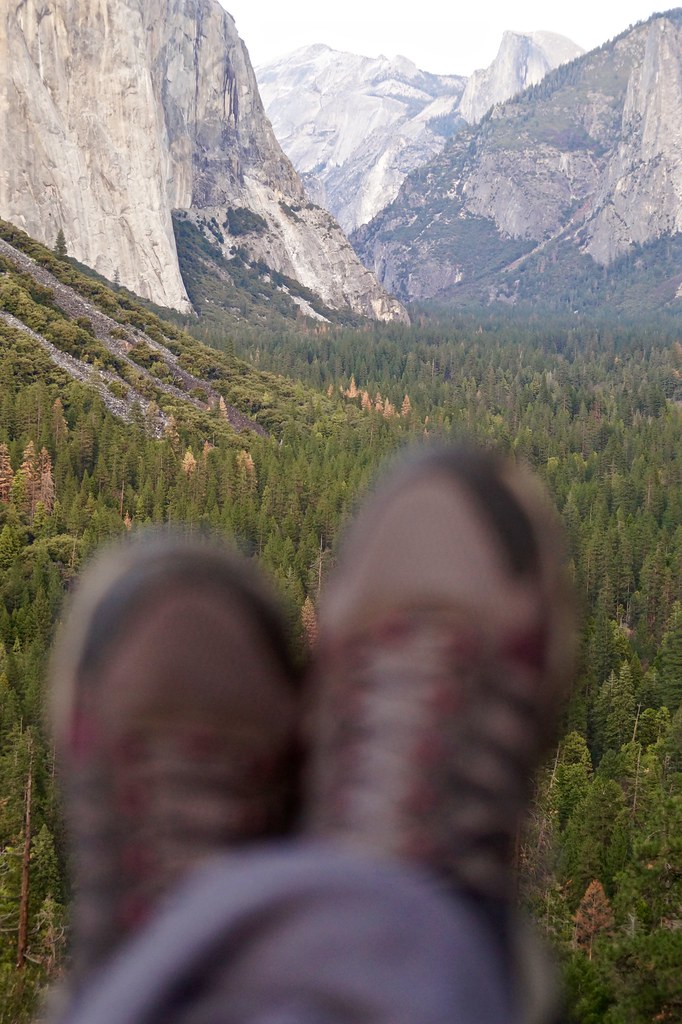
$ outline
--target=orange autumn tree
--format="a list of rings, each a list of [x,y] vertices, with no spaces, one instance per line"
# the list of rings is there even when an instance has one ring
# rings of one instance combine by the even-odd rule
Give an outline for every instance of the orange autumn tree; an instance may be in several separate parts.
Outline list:
[[[317,618],[315,608],[310,596],[307,596],[303,604],[301,611],[301,619],[304,639],[308,648],[313,649],[317,641],[318,629]]]
[[[44,510],[47,515],[51,515],[54,509],[55,495],[55,487],[53,475],[52,461],[50,455],[45,447],[42,447],[38,457],[38,465],[37,469],[38,477],[37,501],[42,503]]]
[[[6,504],[9,502],[12,490],[12,486],[14,478],[14,474],[12,469],[8,447],[6,443],[0,443],[0,501]]]
[[[592,960],[592,948],[595,937],[601,933],[609,930],[614,922],[613,914],[610,903],[602,885],[598,880],[593,880],[588,886],[580,902],[574,918],[575,929],[574,933],[576,945],[587,953],[588,959]]]

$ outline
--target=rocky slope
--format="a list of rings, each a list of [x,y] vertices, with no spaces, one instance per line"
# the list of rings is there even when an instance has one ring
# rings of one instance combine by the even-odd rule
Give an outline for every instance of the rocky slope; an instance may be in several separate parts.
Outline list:
[[[513,301],[528,269],[534,272],[538,290],[551,279],[559,287],[569,264],[582,259],[581,268],[607,266],[633,249],[682,231],[682,10],[655,17],[546,77],[541,84],[493,111],[477,126],[459,133],[440,155],[406,181],[396,201],[354,237],[357,250],[388,287],[406,299],[462,296],[495,297]]]
[[[16,353],[15,342],[19,344],[21,372],[31,382],[54,370],[63,387],[70,377],[97,391],[107,409],[117,417],[143,428],[151,435],[172,438],[174,446],[191,432],[200,437],[205,455],[214,446],[249,447],[249,436],[277,433],[300,414],[307,418],[311,400],[331,413],[334,407],[320,391],[313,393],[302,384],[257,368],[228,351],[215,351],[177,324],[177,317],[151,311],[146,304],[122,288],[112,288],[68,259],[58,259],[53,252],[0,218],[0,344],[11,390]],[[64,403],[74,400],[67,388]]]
[[[134,417],[136,408],[141,409],[153,434],[160,436],[172,419],[157,403],[166,396],[205,412],[221,408],[223,417],[235,431],[251,430],[264,435],[264,429],[231,405],[220,405],[220,394],[207,380],[200,378],[184,369],[176,353],[161,341],[129,323],[123,331],[121,321],[115,320],[75,288],[66,284],[35,259],[0,236],[0,260],[48,291],[51,303],[75,325],[88,324],[87,330],[113,358],[110,367],[97,366],[58,346],[30,326],[30,309],[19,303],[16,312],[21,318],[8,310],[13,307],[11,291],[0,295],[0,321],[27,334],[46,351],[54,363],[76,380],[87,383],[96,389],[108,410],[118,417],[129,421]],[[141,351],[155,371],[147,368],[141,360]],[[10,226],[0,222],[0,230],[6,233]]]
[[[562,36],[539,32],[528,35],[506,32],[497,56],[491,67],[470,77],[434,75],[420,70],[407,58],[368,58],[317,45],[304,48],[256,70],[263,100],[279,141],[306,183],[309,194],[332,212],[347,232],[367,222],[394,199],[407,174],[440,152],[454,132],[467,121],[476,121],[491,105],[506,99],[539,80],[549,70],[581,53],[580,49]]]
[[[4,143],[0,166],[0,214],[50,245],[62,227],[72,256],[160,304],[187,311],[189,303],[178,263],[171,213],[182,210],[231,255],[236,249],[311,288],[331,308],[347,308],[380,319],[404,318],[404,313],[361,265],[330,215],[308,202],[298,177],[278,145],[263,110],[248,55],[231,18],[216,0],[14,0],[0,0],[0,131]],[[229,212],[242,211],[238,236],[230,235]]]

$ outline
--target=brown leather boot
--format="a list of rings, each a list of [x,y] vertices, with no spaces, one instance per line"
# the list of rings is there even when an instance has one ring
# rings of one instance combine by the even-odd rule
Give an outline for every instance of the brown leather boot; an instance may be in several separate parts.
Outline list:
[[[535,479],[527,472],[480,450],[452,448],[419,453],[391,473],[365,504],[351,528],[321,607],[319,639],[311,681],[318,699],[312,727],[312,766],[308,805],[310,831],[382,856],[390,855],[423,864],[463,891],[498,900],[512,896],[514,849],[520,818],[528,803],[534,769],[555,734],[560,709],[572,678],[575,627],[572,594],[564,573],[562,544],[556,521]]]
[[[115,548],[85,571],[55,651],[51,679],[51,715],[72,848],[74,888],[72,935],[74,984],[104,959],[127,934],[142,924],[160,899],[182,875],[204,859],[233,846],[285,833],[290,828],[297,798],[296,738],[298,731],[298,697],[296,680],[277,607],[252,565],[236,555],[206,544],[146,535],[131,544]]]

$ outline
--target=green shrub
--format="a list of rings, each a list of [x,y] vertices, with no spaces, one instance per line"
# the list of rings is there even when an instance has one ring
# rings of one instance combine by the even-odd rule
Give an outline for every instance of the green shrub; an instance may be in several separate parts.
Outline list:
[[[223,227],[228,231],[230,235],[236,236],[248,234],[263,234],[267,229],[267,221],[260,215],[255,213],[249,209],[244,207],[231,208],[231,207],[227,209],[226,219],[223,223]]]

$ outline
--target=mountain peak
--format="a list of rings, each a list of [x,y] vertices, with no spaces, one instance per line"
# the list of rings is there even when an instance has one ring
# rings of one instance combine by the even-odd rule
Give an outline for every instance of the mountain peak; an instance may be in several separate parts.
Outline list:
[[[550,71],[582,54],[583,49],[564,36],[545,31],[521,32],[505,30],[496,57],[488,68],[475,71],[469,79],[461,101],[460,112],[468,123],[477,123],[491,107],[510,98],[529,86],[538,83]]]
[[[347,231],[370,219],[395,196],[406,174],[442,147],[443,138],[422,115],[437,101],[447,101],[429,116],[448,119],[462,92],[464,80],[457,76],[436,76],[420,70],[405,56],[371,58],[337,51],[326,51],[322,59],[309,59],[310,48],[259,69],[259,83],[268,114],[283,148],[303,177],[309,193],[330,210]]]

